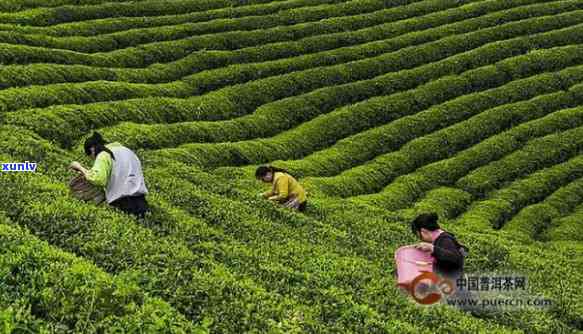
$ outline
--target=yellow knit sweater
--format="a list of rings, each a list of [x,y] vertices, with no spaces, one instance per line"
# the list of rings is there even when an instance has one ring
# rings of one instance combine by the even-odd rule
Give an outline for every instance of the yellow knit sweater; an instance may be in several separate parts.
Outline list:
[[[299,203],[302,203],[306,201],[306,193],[304,189],[295,178],[288,174],[280,172],[276,172],[274,175],[272,190],[271,190],[263,194],[265,197],[269,197],[269,199],[279,201],[284,201],[294,197],[298,199]]]

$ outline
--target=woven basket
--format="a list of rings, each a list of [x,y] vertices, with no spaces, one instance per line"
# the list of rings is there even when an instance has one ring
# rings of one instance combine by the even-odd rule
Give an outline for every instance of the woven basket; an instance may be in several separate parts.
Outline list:
[[[69,187],[71,192],[71,195],[76,198],[85,201],[94,202],[95,204],[99,204],[105,200],[105,195],[102,189],[91,184],[84,178],[84,176],[79,174],[71,179],[69,183]]]

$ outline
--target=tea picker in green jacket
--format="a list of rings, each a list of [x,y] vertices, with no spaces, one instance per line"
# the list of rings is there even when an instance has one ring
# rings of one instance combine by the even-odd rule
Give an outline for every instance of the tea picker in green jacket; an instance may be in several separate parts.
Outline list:
[[[105,192],[105,198],[108,204],[125,212],[142,218],[149,209],[145,196],[148,192],[145,183],[142,170],[141,163],[135,153],[129,149],[116,142],[107,144],[99,133],[94,132],[92,136],[87,139],[84,144],[84,149],[86,154],[96,161],[91,169],[84,168],[79,162],[72,162],[70,168],[81,173],[90,184],[103,188]]]

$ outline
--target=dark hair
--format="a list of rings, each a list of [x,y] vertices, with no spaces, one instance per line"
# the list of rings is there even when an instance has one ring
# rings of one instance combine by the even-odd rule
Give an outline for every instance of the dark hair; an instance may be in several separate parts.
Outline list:
[[[270,173],[281,172],[289,174],[289,172],[287,170],[280,168],[272,166],[261,166],[256,169],[255,175],[257,179],[264,177],[267,173],[272,172]]]
[[[105,146],[106,143],[100,133],[96,132],[94,132],[91,137],[87,138],[84,144],[84,148],[86,155],[91,155],[91,147],[95,147],[95,154],[96,156],[103,151],[106,152],[115,160],[115,158],[112,151]]]
[[[436,230],[440,228],[437,222],[438,220],[438,215],[435,213],[424,213],[415,218],[411,224],[412,233],[416,234],[423,228],[432,231]]]

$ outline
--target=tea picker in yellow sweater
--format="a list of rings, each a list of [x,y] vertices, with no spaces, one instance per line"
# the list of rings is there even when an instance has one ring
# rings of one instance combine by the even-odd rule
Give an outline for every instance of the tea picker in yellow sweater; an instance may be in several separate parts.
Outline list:
[[[271,166],[261,166],[257,168],[255,175],[258,180],[272,184],[272,190],[260,194],[261,196],[270,200],[281,203],[286,207],[295,209],[301,211],[305,210],[307,202],[305,190],[294,177],[289,174],[286,170]]]

